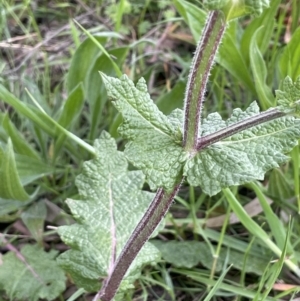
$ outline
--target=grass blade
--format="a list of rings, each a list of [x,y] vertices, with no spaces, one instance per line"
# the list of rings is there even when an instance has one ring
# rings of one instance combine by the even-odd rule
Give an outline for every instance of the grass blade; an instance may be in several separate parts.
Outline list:
[[[278,256],[282,256],[282,252],[278,246],[272,241],[264,230],[256,223],[250,218],[244,209],[229,188],[227,188],[222,190],[233,211],[237,215],[241,222],[251,234],[257,237],[271,250]],[[289,268],[291,270],[300,278],[300,270],[298,266],[290,260],[288,259],[284,262]]]

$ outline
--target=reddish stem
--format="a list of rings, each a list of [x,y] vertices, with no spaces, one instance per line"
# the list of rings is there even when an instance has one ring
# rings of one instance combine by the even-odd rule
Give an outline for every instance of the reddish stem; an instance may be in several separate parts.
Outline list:
[[[112,272],[108,276],[108,278],[104,281],[103,286],[94,299],[95,300],[101,299],[103,301],[111,301],[116,293],[119,286],[129,267],[143,246],[149,239],[156,228],[162,220],[172,204],[173,199],[177,194],[181,184],[181,183],[174,187],[174,188],[169,194],[162,189],[159,189],[149,207],[130,237],[118,258]]]

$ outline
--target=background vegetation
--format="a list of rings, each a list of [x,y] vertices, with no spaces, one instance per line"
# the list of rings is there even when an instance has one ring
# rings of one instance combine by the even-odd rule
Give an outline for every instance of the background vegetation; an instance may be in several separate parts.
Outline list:
[[[113,63],[101,50],[102,45],[122,71],[135,81],[141,77],[145,77],[152,98],[166,115],[178,107],[182,107],[183,95],[191,59],[205,19],[205,14],[200,1],[167,0],[103,1],[76,0],[72,1],[0,1],[0,69],[0,228],[0,247],[3,258],[15,254],[22,258],[20,251],[24,249],[45,263],[45,268],[67,286],[55,287],[60,293],[51,297],[46,292],[43,298],[53,300],[91,300],[90,295],[75,287],[60,270],[55,270],[55,255],[67,249],[56,234],[55,227],[73,222],[65,202],[66,198],[77,198],[75,178],[80,172],[83,161],[91,159],[91,154],[75,140],[67,137],[66,129],[91,145],[104,129],[115,137],[121,150],[124,145],[116,130],[122,119],[107,98],[105,89],[98,71],[117,76]],[[154,265],[145,267],[141,276],[127,296],[127,300],[203,300],[207,297],[216,300],[294,300],[299,289],[299,279],[286,268],[281,269],[283,261],[276,258],[273,247],[258,233],[253,231],[253,221],[248,218],[239,223],[222,193],[210,198],[196,188],[185,185],[166,219],[166,225],[154,242],[163,254],[161,261]],[[300,74],[300,7],[297,0],[282,1],[272,0],[270,8],[255,20],[249,17],[231,22],[219,52],[217,62],[211,74],[203,115],[217,111],[226,119],[235,107],[245,108],[255,99],[264,111],[274,104],[274,90],[281,86],[283,78],[288,74],[294,81]],[[263,182],[252,183],[235,188],[235,196],[253,219],[281,249],[286,248],[287,257],[296,264],[300,262],[299,242],[300,232],[299,219],[300,205],[299,146],[291,152],[291,162],[270,172]],[[42,296],[24,295],[26,283],[18,271],[19,267],[13,265],[0,268],[0,300],[40,300]],[[207,292],[221,279],[218,289],[210,297]],[[34,248],[41,245],[47,253],[38,254]],[[87,34],[77,23],[84,27],[94,39],[87,39]],[[230,271],[225,269],[232,263]],[[17,275],[10,273],[15,270]]]

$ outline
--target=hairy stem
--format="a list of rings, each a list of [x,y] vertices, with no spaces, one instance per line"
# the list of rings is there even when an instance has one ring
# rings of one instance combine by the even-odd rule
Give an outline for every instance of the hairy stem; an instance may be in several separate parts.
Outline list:
[[[221,11],[212,11],[209,15],[202,33],[202,37],[196,49],[192,64],[186,89],[186,92],[184,104],[184,129],[183,146],[188,151],[194,151],[196,148],[199,129],[199,121],[201,117],[201,109],[203,101],[210,70],[213,64],[216,53],[226,27],[224,16]]]
[[[117,260],[113,270],[105,281],[102,288],[94,298],[95,301],[100,299],[103,301],[108,301],[112,300],[117,291],[122,280],[129,267],[145,243],[147,242],[158,225],[162,220],[172,204],[173,199],[177,194],[181,184],[179,182],[169,194],[162,189],[159,189],[149,207],[130,237]]]
[[[212,65],[219,45],[226,27],[226,25],[223,13],[219,11],[214,11],[209,14],[204,30],[203,29],[202,38],[196,50],[186,90],[185,103],[184,132],[183,145],[186,150],[191,151],[195,151],[197,146],[197,140],[199,131],[198,127],[201,114],[201,108],[208,79],[210,70]],[[93,300],[111,301],[115,295],[123,278],[131,264],[143,246],[149,239],[156,228],[168,211],[180,187],[181,183],[177,183],[171,192],[167,192],[161,188],[157,192],[152,202],[123,249],[114,266],[113,269],[104,282],[102,287]]]
[[[272,120],[278,118],[285,116],[286,114],[277,110],[278,109],[274,108],[259,114],[252,116],[234,124],[206,136],[199,138],[197,142],[197,148],[196,146],[197,152],[215,143],[231,136],[244,130],[248,129],[252,127]]]

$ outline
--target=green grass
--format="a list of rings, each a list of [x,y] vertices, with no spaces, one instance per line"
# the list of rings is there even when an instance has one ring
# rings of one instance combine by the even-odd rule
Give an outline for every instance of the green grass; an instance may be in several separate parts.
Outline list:
[[[187,1],[92,1],[84,0],[76,2],[41,1],[38,6],[32,1],[0,1],[1,5],[0,31],[2,43],[0,58],[0,159],[6,151],[15,158],[15,164],[10,165],[10,171],[17,174],[17,180],[7,186],[21,194],[25,190],[31,197],[26,201],[0,197],[0,215],[1,231],[6,239],[1,241],[1,252],[6,253],[8,242],[17,248],[36,239],[35,232],[41,232],[40,242],[46,250],[60,250],[64,247],[52,227],[73,222],[64,200],[77,197],[75,178],[80,172],[82,163],[92,157],[93,151],[92,143],[104,129],[117,139],[120,150],[124,144],[116,130],[122,119],[108,100],[99,71],[116,77],[125,72],[134,81],[143,76],[148,81],[152,98],[165,114],[177,107],[181,107],[188,68],[196,43],[187,43],[199,37],[203,23],[203,10]],[[181,266],[171,258],[164,258],[155,266],[144,267],[143,275],[126,296],[127,300],[217,300],[221,296],[225,300],[280,300],[291,297],[300,287],[284,292],[272,291],[272,285],[280,280],[290,284],[296,283],[288,270],[299,276],[300,244],[299,145],[291,153],[291,161],[277,170],[270,172],[262,183],[254,183],[224,191],[211,198],[202,193],[200,188],[184,187],[167,217],[166,224],[159,237],[161,241],[205,242],[207,257],[197,258],[204,249],[190,251],[187,261]],[[253,22],[247,18],[232,22],[220,50],[220,56],[212,71],[203,114],[217,111],[227,118],[235,107],[245,108],[256,99],[263,110],[270,107],[270,96],[288,73],[293,77],[299,70],[290,57],[299,58],[300,52],[293,37],[299,32],[299,7],[296,0],[286,2],[274,0],[270,9]],[[90,300],[89,294],[74,286],[70,280],[68,287],[74,296],[66,290],[57,300]],[[36,221],[29,227],[24,218],[35,204],[46,207],[48,217],[38,212],[34,217]],[[253,216],[242,207],[257,197],[260,210]],[[213,217],[223,215],[223,227],[209,228],[205,227]],[[261,256],[266,260],[266,269],[253,274],[252,266],[258,263]],[[229,269],[233,250],[240,262]],[[233,211],[240,219],[241,223],[233,223],[229,216]],[[291,56],[283,55],[288,41],[291,46]],[[256,48],[256,55],[250,55],[250,47]],[[0,300],[10,300],[7,296],[1,293]],[[258,61],[262,70],[255,70]],[[7,180],[2,174],[1,183]],[[13,142],[11,149],[8,138]],[[266,201],[272,199],[271,205]]]

